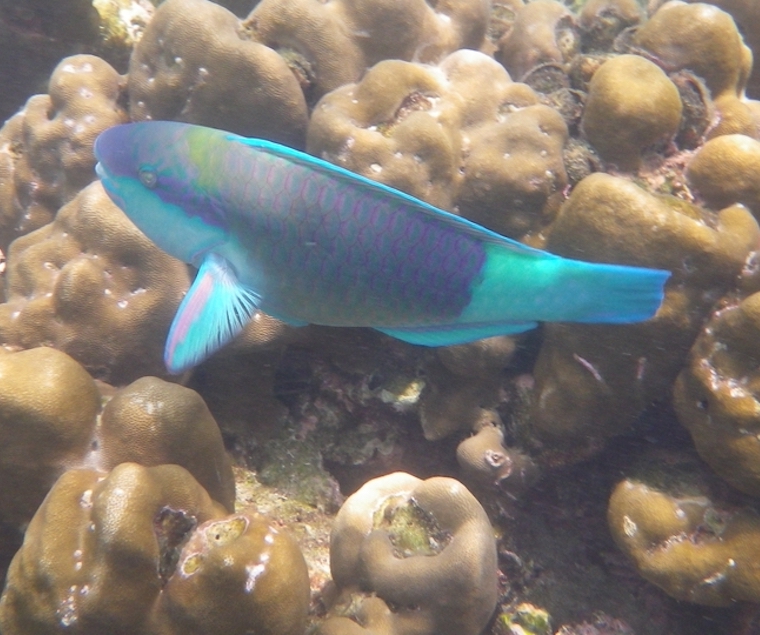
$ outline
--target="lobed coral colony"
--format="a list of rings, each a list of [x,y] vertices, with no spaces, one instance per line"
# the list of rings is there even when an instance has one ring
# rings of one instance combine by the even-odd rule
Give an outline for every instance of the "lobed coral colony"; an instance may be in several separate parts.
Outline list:
[[[215,635],[511,635],[755,633],[760,626],[760,74],[760,3],[750,0],[531,0],[218,0],[59,0],[54,3],[0,1],[0,115],[0,249],[5,257],[0,311],[0,631],[5,635]],[[668,270],[665,298],[654,319],[631,325],[547,324],[531,332],[438,349],[413,346],[370,330],[291,326],[259,313],[238,338],[196,369],[171,377],[161,358],[168,327],[195,273],[149,241],[107,197],[94,171],[93,141],[115,124],[147,120],[181,121],[276,141],[392,187],[516,240],[570,258]]]

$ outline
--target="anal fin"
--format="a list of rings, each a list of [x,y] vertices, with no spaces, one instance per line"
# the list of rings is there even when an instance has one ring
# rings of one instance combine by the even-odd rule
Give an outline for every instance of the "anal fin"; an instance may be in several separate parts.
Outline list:
[[[500,335],[510,335],[520,333],[534,328],[539,324],[535,322],[508,322],[506,323],[484,323],[463,325],[459,324],[422,327],[377,328],[377,330],[393,337],[412,344],[434,347],[457,345]]]
[[[171,326],[165,347],[164,360],[169,373],[178,374],[200,363],[239,334],[258,309],[261,299],[259,295],[239,283],[232,267],[224,258],[215,254],[209,254],[204,259],[198,271],[196,278],[179,307]]]

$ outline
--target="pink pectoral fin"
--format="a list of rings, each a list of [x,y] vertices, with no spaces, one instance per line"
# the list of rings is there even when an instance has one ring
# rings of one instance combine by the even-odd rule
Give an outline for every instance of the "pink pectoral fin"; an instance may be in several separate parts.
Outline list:
[[[239,334],[258,309],[260,298],[254,291],[240,285],[233,270],[223,257],[210,253],[202,263],[195,280],[179,307],[171,326],[165,347],[164,360],[169,373],[178,374],[200,363]]]

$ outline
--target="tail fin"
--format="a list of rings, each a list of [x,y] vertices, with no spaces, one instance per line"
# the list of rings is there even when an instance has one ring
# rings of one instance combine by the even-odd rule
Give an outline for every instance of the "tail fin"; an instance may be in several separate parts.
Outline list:
[[[655,315],[664,298],[664,286],[671,274],[667,271],[618,265],[599,264],[570,260],[565,260],[563,264],[563,280],[561,294],[566,300],[565,308],[559,320],[586,323],[633,323],[647,320]]]

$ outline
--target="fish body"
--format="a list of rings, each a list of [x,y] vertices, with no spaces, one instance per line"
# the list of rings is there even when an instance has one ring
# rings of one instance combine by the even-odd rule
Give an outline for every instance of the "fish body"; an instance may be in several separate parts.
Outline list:
[[[152,241],[168,253],[200,268],[197,278],[177,312],[168,339],[164,358],[170,371],[178,373],[200,362],[236,335],[259,309],[292,325],[315,324],[374,328],[411,343],[433,346],[449,345],[528,330],[541,321],[628,323],[649,319],[659,308],[668,271],[574,261],[526,246],[401,192],[290,148],[209,128],[173,122],[144,122],[117,126],[102,133],[96,141],[97,172],[110,197]]]

